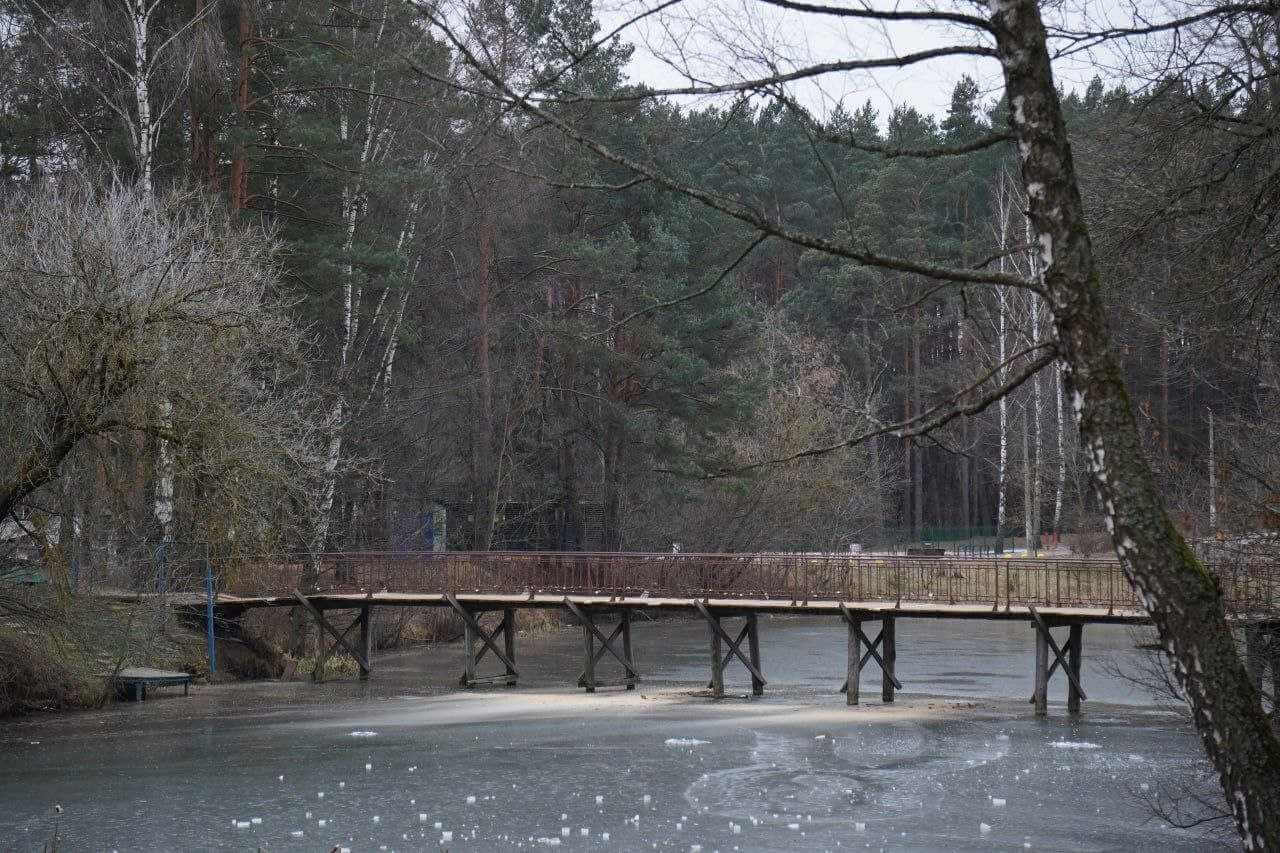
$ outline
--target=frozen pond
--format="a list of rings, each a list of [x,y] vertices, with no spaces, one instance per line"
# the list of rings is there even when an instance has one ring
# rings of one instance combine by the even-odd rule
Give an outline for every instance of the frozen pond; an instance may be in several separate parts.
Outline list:
[[[1033,637],[1026,623],[898,621],[898,664],[905,690],[893,707],[879,704],[878,670],[864,680],[862,707],[847,709],[837,689],[844,669],[844,634],[838,621],[782,618],[761,620],[761,642],[768,685],[764,699],[712,702],[702,694],[708,674],[706,629],[692,622],[639,623],[636,656],[647,679],[637,691],[605,690],[589,696],[570,686],[580,667],[581,634],[568,630],[532,640],[520,638],[521,688],[455,691],[461,654],[450,645],[379,657],[371,685],[238,684],[80,715],[10,722],[0,728],[0,849],[37,850],[51,837],[57,803],[65,849],[451,849],[588,848],[697,850],[974,849],[1101,850],[1214,849],[1212,839],[1165,827],[1151,817],[1142,797],[1191,779],[1205,767],[1190,727],[1098,668],[1101,657],[1131,655],[1132,641],[1124,628],[1092,626],[1085,631],[1085,716],[1073,723],[1062,712],[1063,683],[1055,679],[1049,720],[1033,719],[1029,703]],[[727,688],[740,694],[749,688],[743,668],[732,668]]]

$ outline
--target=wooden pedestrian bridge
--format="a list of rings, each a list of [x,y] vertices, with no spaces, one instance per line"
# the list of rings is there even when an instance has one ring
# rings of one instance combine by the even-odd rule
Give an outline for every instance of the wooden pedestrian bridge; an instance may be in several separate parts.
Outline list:
[[[704,620],[708,628],[711,695],[723,697],[725,666],[736,660],[745,666],[755,695],[761,695],[767,682],[761,651],[760,614],[782,614],[839,617],[847,627],[846,702],[858,704],[860,671],[873,662],[881,672],[882,700],[889,703],[902,686],[894,671],[900,648],[894,631],[897,619],[1011,620],[1028,622],[1036,637],[1032,702],[1038,715],[1046,714],[1048,682],[1061,669],[1067,683],[1067,711],[1078,714],[1085,693],[1081,680],[1084,627],[1089,624],[1143,624],[1151,621],[1117,563],[1105,560],[870,556],[838,554],[713,554],[489,552],[323,554],[312,558],[258,558],[223,567],[224,591],[190,601],[232,619],[255,607],[303,607],[315,620],[325,640],[320,661],[342,649],[356,659],[363,679],[371,675],[370,615],[375,607],[442,607],[456,612],[465,626],[462,686],[518,683],[517,613],[534,608],[567,610],[582,625],[583,659],[578,684],[588,692],[609,685],[633,689],[642,676],[631,649],[635,616],[677,610]],[[1280,568],[1271,562],[1212,565],[1221,582],[1228,617],[1246,633],[1249,667],[1260,682],[1267,668],[1280,682]],[[617,675],[610,680],[601,679],[607,657]],[[481,671],[487,656],[497,671]]]

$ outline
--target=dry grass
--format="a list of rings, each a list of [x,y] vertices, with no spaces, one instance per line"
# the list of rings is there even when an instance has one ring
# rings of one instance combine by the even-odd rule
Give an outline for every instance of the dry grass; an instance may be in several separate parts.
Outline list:
[[[92,661],[86,658],[76,644],[51,637],[21,633],[13,629],[0,630],[0,717],[45,710],[58,710],[96,707],[106,698],[105,680],[94,675]]]

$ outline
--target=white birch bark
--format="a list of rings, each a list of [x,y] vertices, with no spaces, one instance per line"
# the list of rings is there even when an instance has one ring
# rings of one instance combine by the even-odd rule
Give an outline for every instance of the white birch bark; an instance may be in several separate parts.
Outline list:
[[[998,402],[999,424],[999,453],[997,473],[997,537],[1001,537],[1007,521],[1008,420],[1009,395],[1002,395]],[[998,201],[998,233],[1000,250],[999,271],[1005,274],[1007,265],[1009,205],[1007,176],[1002,171],[997,189]],[[997,305],[997,363],[1003,365],[1007,357],[1007,331],[1009,307],[1009,295],[1004,286],[996,285]],[[997,379],[1002,383],[1006,381],[1007,368],[1001,367]]]
[[[1208,510],[1210,531],[1217,531],[1217,489],[1215,435],[1214,424],[1214,414],[1212,409],[1208,409],[1208,473],[1209,503]]]
[[[1061,361],[1055,361],[1054,366],[1055,394],[1055,429],[1057,449],[1057,477],[1055,491],[1053,517],[1053,529],[1056,534],[1060,531],[1067,471],[1064,435],[1064,406],[1062,365]]]
[[[348,383],[351,377],[356,344],[361,332],[360,312],[363,295],[361,288],[355,283],[351,258],[359,215],[366,205],[364,175],[375,158],[375,139],[383,135],[377,126],[379,114],[375,100],[377,73],[376,67],[371,71],[364,91],[366,108],[363,120],[363,137],[357,159],[354,179],[342,188],[341,210],[344,232],[343,242],[341,343],[336,364],[336,393],[325,425],[327,438],[326,454],[321,476],[320,499],[316,510],[310,551],[314,554],[324,550],[332,525],[332,512],[336,493],[337,473],[340,466],[350,406]],[[351,111],[344,106],[339,116],[339,141],[345,145],[351,140]],[[376,50],[385,32],[387,10],[385,2],[372,46]],[[358,49],[356,29],[352,34],[354,54]]]

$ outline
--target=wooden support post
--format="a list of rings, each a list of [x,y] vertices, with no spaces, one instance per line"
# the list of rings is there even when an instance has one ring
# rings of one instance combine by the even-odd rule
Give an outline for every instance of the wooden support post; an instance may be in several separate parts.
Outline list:
[[[749,653],[754,670],[751,675],[752,681],[752,691],[754,696],[762,696],[765,682],[758,677],[757,672],[761,670],[760,650],[758,634],[758,621],[756,612],[751,612],[746,616],[748,633]]]
[[[634,664],[631,636],[631,620],[632,616],[630,608],[624,608],[620,614],[624,658],[626,664]],[[636,677],[634,672],[627,672],[625,690],[634,690],[636,686]]]
[[[464,625],[464,646],[465,656],[464,673],[460,681],[460,686],[473,689],[476,685],[477,666],[476,643],[476,631],[471,620],[465,620]]]
[[[584,615],[583,629],[584,645],[584,664],[583,685],[588,693],[595,692],[596,687],[595,670],[594,636],[590,617]]]
[[[1082,695],[1079,688],[1082,662],[1082,643],[1083,625],[1079,623],[1074,623],[1069,626],[1068,652],[1068,691],[1067,710],[1070,715],[1079,715],[1081,711],[1081,703]]]
[[[371,605],[365,604],[360,608],[359,623],[359,646],[362,651],[364,659],[360,664],[359,676],[361,680],[368,680],[371,673],[368,662],[371,658],[372,636],[370,620],[371,616]]]
[[[1035,632],[1035,677],[1033,695],[1034,712],[1036,716],[1047,716],[1047,684],[1049,675],[1048,664],[1048,641],[1046,632],[1037,628]]]
[[[505,608],[501,629],[504,634],[504,643],[507,659],[504,665],[507,678],[506,682],[507,686],[515,686],[517,682],[517,673],[514,667],[516,656],[515,650],[516,612],[515,608]]]
[[[891,704],[894,700],[896,657],[895,618],[887,615],[882,621],[881,635],[882,639],[882,701]]]
[[[713,697],[718,699],[723,697],[724,690],[723,677],[723,665],[721,647],[721,637],[720,616],[711,613],[710,621],[711,680],[710,685]]]
[[[846,705],[857,705],[859,701],[860,670],[862,666],[861,633],[860,622],[847,620],[848,636],[848,653],[846,691]]]

